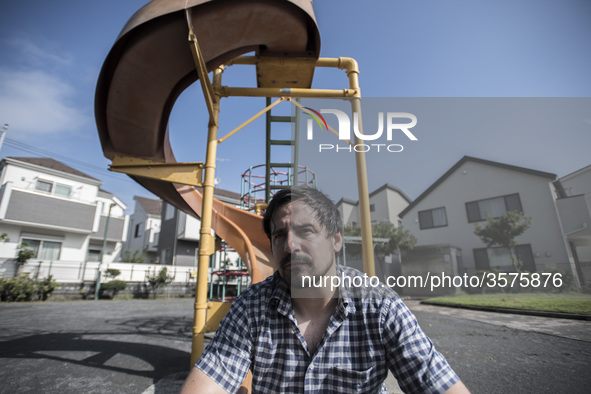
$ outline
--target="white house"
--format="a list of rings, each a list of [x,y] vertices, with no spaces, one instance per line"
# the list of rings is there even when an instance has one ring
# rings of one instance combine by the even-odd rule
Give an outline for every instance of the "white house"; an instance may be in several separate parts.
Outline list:
[[[417,246],[440,245],[450,245],[460,250],[463,271],[473,275],[478,270],[498,269],[505,272],[513,270],[508,252],[501,248],[488,248],[474,233],[474,224],[484,225],[488,215],[498,217],[510,210],[522,212],[532,219],[531,227],[517,238],[516,254],[528,271],[547,272],[556,270],[572,272],[577,277],[574,261],[563,235],[563,228],[556,204],[557,195],[553,183],[557,178],[555,174],[523,168],[506,164],[465,156],[407,207],[401,214],[405,227],[418,238]]]
[[[121,247],[127,233],[128,218],[124,213],[126,206],[115,196],[99,188],[102,182],[62,163],[50,158],[5,157],[0,164],[0,233],[6,234],[4,243],[0,243],[0,259],[5,276],[14,270],[5,262],[14,260],[19,245],[25,243],[37,253],[30,261],[48,262],[69,261],[83,262],[88,261],[97,261],[103,250],[103,261],[108,263],[117,258],[121,252]],[[108,232],[104,231],[108,222]]]
[[[161,229],[158,241],[158,253],[161,264],[168,264],[178,266],[195,266],[196,256],[199,247],[201,220],[189,215],[164,202],[162,208],[161,225]],[[225,203],[236,207],[240,205],[240,194],[225,190],[216,188],[213,197]],[[231,262],[235,262],[239,257],[237,253],[228,248],[226,256]],[[219,253],[213,258],[220,259]]]
[[[368,195],[369,197],[371,222],[375,223],[383,221],[387,221],[392,223],[398,227],[401,223],[399,215],[410,203],[410,199],[399,189],[389,184],[385,184]],[[360,219],[358,201],[343,198],[335,203],[341,214],[344,225],[360,224]]]
[[[557,202],[562,221],[564,233],[572,252],[577,267],[581,282],[591,282],[591,165],[560,178],[556,185],[559,196]]]
[[[162,200],[136,196],[134,197],[135,203],[134,211],[130,216],[130,220],[129,231],[127,237],[127,241],[124,246],[124,251],[128,250],[132,257],[136,251],[144,255],[144,263],[155,263],[159,262],[158,253],[158,244],[161,227],[161,222]]]

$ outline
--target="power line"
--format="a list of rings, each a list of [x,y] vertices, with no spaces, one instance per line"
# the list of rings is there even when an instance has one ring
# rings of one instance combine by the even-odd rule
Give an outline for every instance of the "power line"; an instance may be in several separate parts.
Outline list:
[[[5,138],[4,144],[15,149],[34,154],[34,155],[54,158],[54,159],[66,162],[72,165],[83,169],[90,172],[99,173],[101,177],[108,177],[108,178],[124,182],[135,184],[136,183],[128,178],[123,177],[112,174],[106,171],[106,168],[101,167],[72,158],[49,151],[9,138]]]

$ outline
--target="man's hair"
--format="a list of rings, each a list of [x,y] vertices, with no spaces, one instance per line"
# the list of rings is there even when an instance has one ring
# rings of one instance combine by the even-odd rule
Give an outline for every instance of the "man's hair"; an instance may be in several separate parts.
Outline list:
[[[316,189],[306,186],[295,186],[290,188],[284,189],[275,194],[268,206],[263,219],[263,228],[267,236],[271,239],[271,222],[274,212],[280,207],[288,203],[299,201],[306,203],[314,212],[315,216],[330,236],[334,235],[342,230],[342,221],[340,213],[333,201],[328,198],[325,194]]]

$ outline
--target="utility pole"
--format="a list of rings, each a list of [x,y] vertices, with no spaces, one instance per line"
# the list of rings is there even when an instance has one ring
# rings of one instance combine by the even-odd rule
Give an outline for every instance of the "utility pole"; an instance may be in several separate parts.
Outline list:
[[[0,151],[2,148],[3,144],[7,130],[9,125],[5,123],[0,131]]]
[[[96,279],[95,290],[94,300],[98,300],[99,296],[101,280],[101,270],[106,247],[109,223],[111,215],[111,210],[116,204],[110,204],[108,214],[105,225],[102,247],[100,253],[99,261],[99,265],[97,271]]]

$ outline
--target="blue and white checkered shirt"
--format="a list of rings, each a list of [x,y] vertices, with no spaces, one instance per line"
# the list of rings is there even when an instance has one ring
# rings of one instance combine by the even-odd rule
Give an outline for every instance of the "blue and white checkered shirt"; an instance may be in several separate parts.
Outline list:
[[[310,354],[303,336],[298,328],[291,301],[289,288],[277,272],[273,276],[248,288],[235,301],[196,366],[230,393],[237,392],[250,367],[253,373],[253,393],[388,393],[383,383],[390,369],[404,392],[417,393],[438,393],[446,391],[459,380],[443,356],[438,352],[419,326],[416,319],[396,293],[385,286],[379,289],[341,288],[339,301],[325,333],[314,354]],[[337,266],[339,275],[363,276],[358,270]]]

